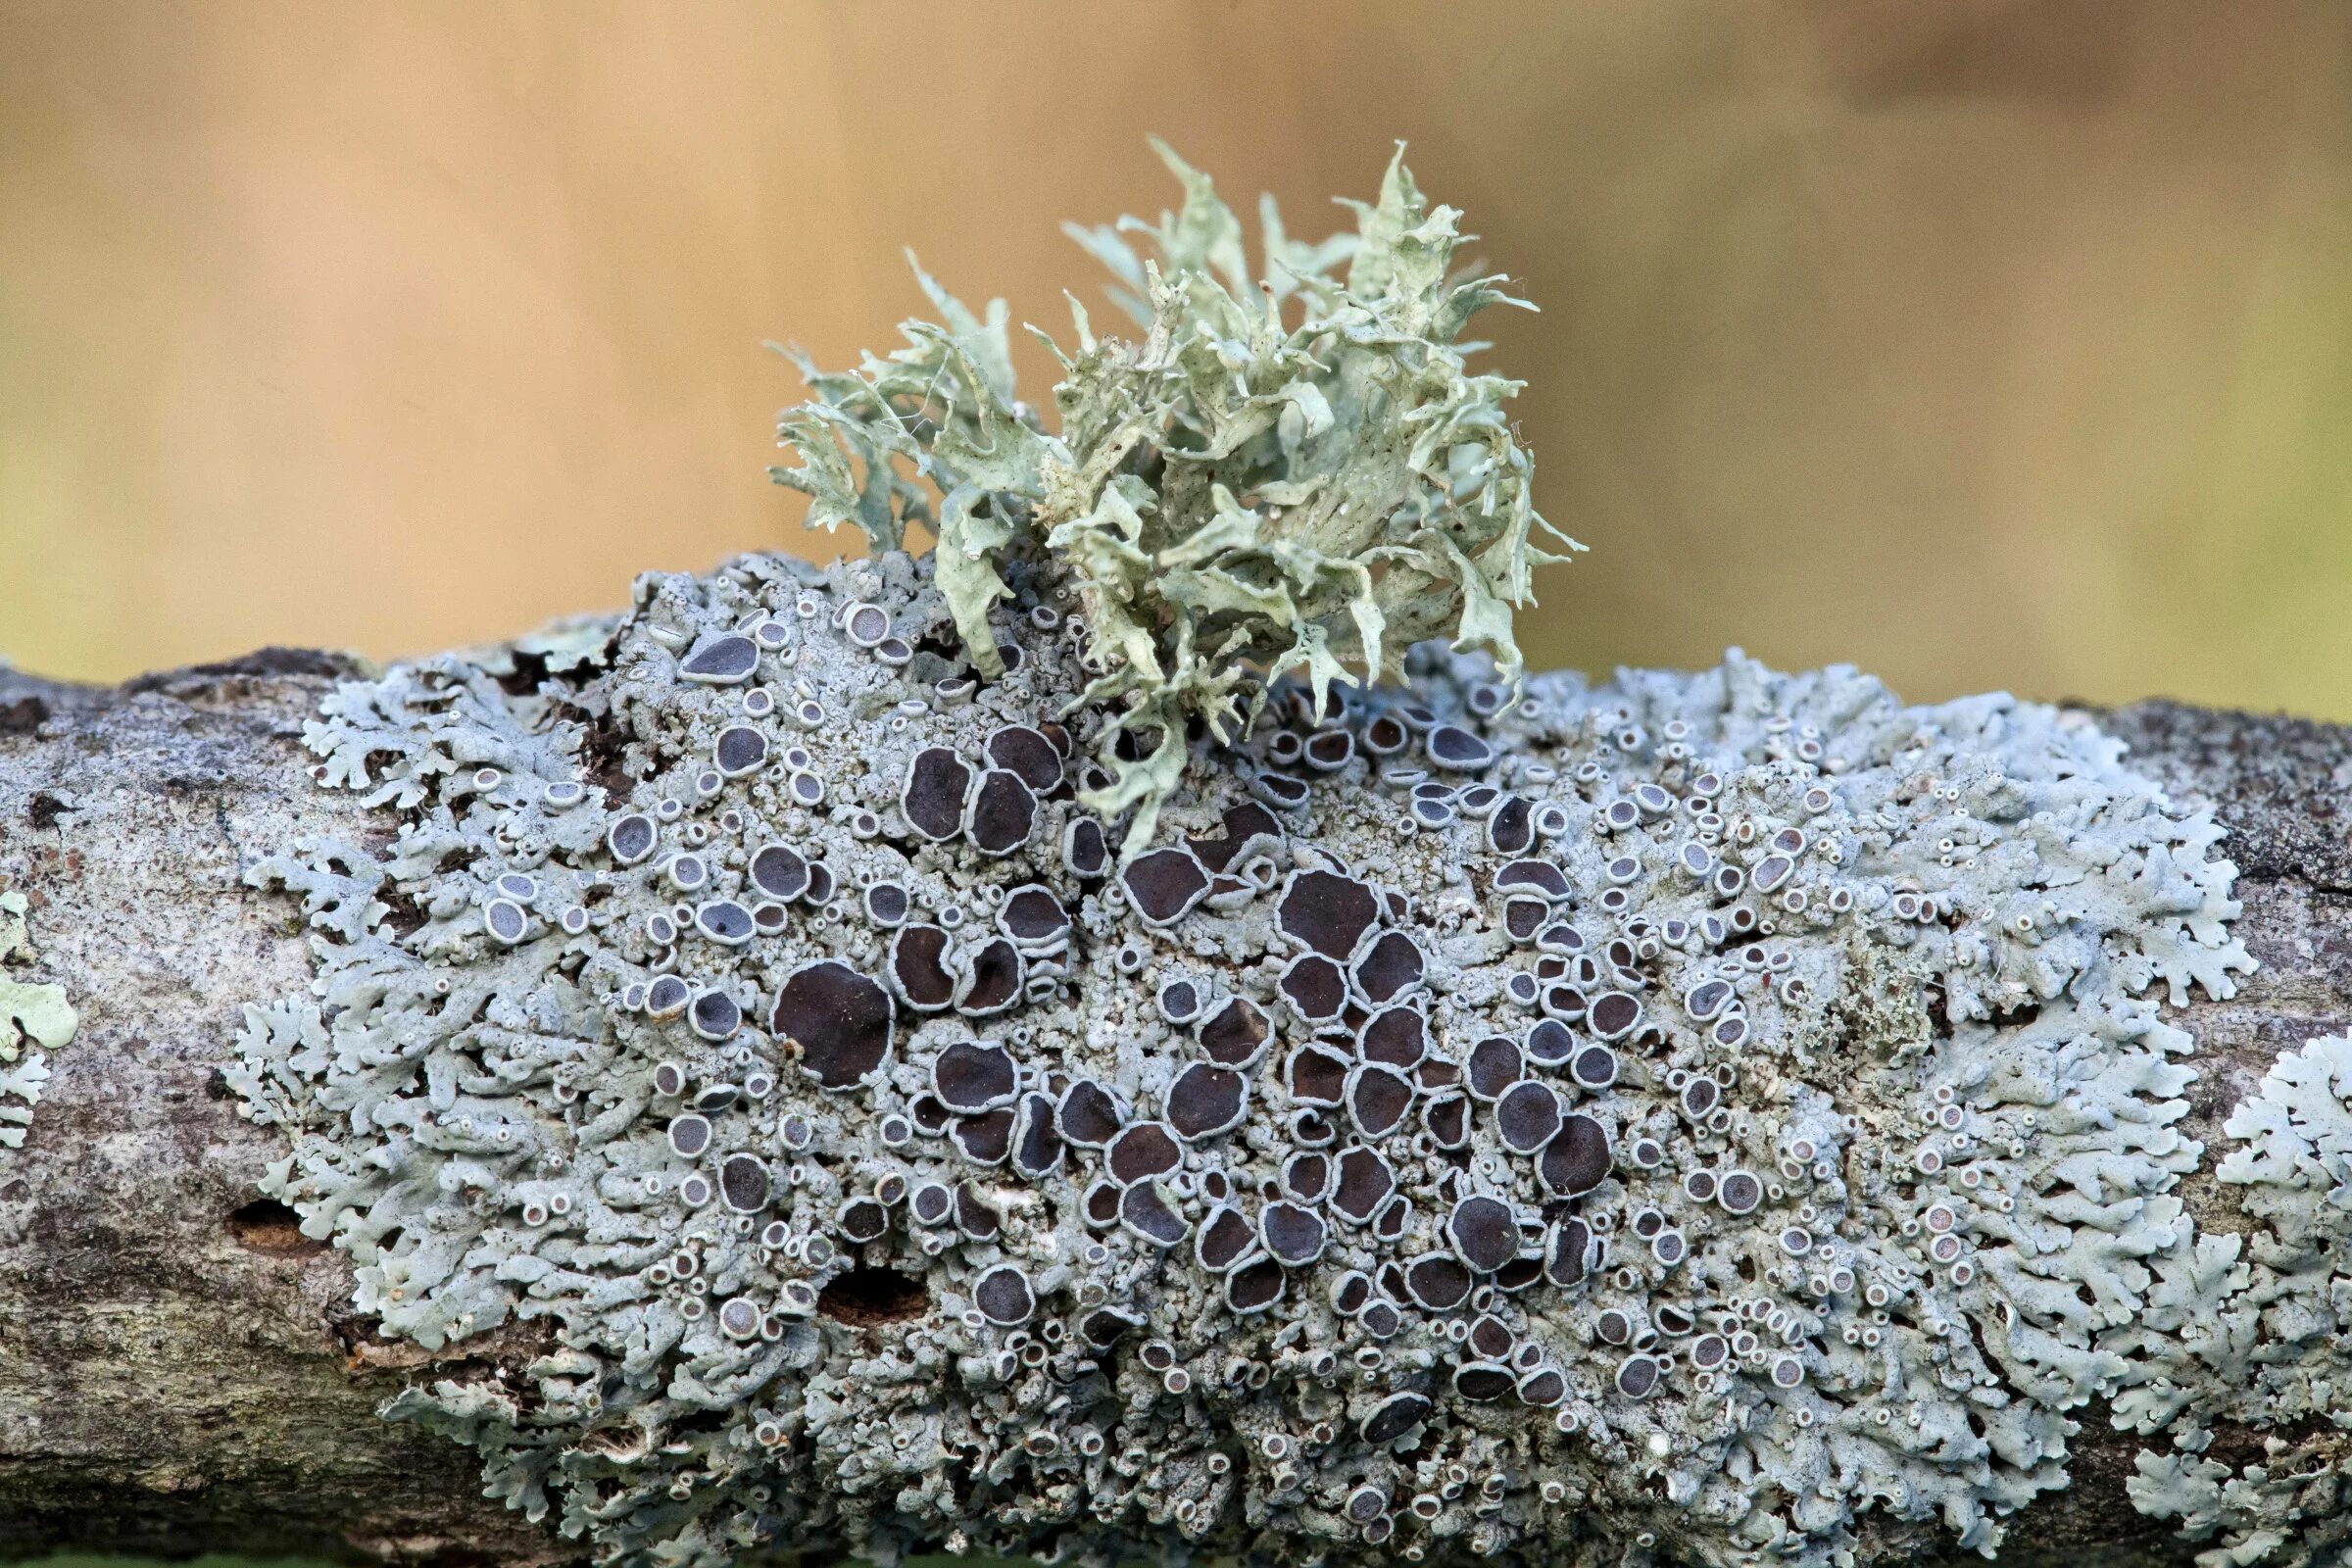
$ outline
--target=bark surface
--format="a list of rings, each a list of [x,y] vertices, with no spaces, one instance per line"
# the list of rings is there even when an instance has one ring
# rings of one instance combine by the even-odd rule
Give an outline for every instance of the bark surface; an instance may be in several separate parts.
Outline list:
[[[300,988],[311,964],[289,901],[245,888],[244,870],[306,834],[384,835],[350,797],[314,786],[300,729],[327,685],[353,669],[328,654],[269,651],[99,690],[0,672],[0,890],[25,894],[36,962],[24,978],[63,984],[81,1015],[21,1150],[0,1149],[0,1559],[70,1548],[176,1554],[207,1550],[446,1565],[567,1562],[578,1551],[480,1495],[473,1452],[376,1416],[378,1403],[417,1373],[522,1351],[491,1335],[442,1358],[379,1338],[352,1309],[344,1255],[301,1239],[288,1212],[256,1198],[262,1165],[281,1152],[276,1132],[245,1123],[219,1072],[244,1004]],[[2216,803],[2246,911],[2236,930],[2263,965],[2231,1001],[2170,1010],[2199,1041],[2188,1133],[2216,1146],[2223,1120],[2281,1052],[2352,1021],[2352,846],[2338,813],[2352,803],[2352,729],[2151,703],[2102,717],[2178,796]],[[2071,1488],[2039,1499],[2014,1523],[2002,1562],[2184,1562],[2191,1548],[2134,1511],[2123,1489],[2141,1440],[2112,1432],[2096,1406],[2081,1411]],[[2201,1222],[2231,1228],[2233,1199],[2210,1178],[2211,1159],[2183,1190]],[[2214,1454],[2238,1461],[2261,1452],[2261,1433],[2221,1430]]]

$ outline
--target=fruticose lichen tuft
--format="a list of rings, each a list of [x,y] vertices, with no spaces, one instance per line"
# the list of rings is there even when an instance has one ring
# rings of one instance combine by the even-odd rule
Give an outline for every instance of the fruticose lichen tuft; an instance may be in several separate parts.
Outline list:
[[[779,432],[801,461],[772,474],[810,497],[810,526],[858,525],[878,552],[902,547],[912,523],[936,531],[936,581],[980,677],[1002,673],[990,611],[1006,597],[1005,562],[1050,555],[1070,577],[1084,613],[1085,702],[1110,705],[1100,757],[1114,777],[1087,801],[1103,813],[1133,810],[1130,853],[1149,844],[1157,810],[1185,762],[1189,722],[1228,739],[1245,726],[1270,676],[1303,674],[1320,710],[1333,684],[1394,677],[1408,645],[1442,634],[1493,656],[1510,681],[1521,673],[1508,606],[1532,602],[1532,567],[1557,559],[1533,543],[1538,528],[1576,550],[1533,510],[1531,457],[1515,440],[1502,408],[1522,383],[1467,370],[1463,326],[1490,304],[1516,304],[1497,277],[1456,275],[1456,210],[1428,204],[1397,154],[1373,204],[1354,203],[1358,230],[1313,244],[1291,240],[1270,198],[1261,203],[1263,266],[1252,278],[1240,223],[1202,173],[1159,148],[1186,190],[1177,214],[1070,232],[1115,274],[1114,299],[1145,332],[1141,341],[1098,336],[1074,298],[1074,353],[1046,340],[1062,366],[1054,430],[1016,397],[1004,301],[977,316],[916,270],[943,321],[904,323],[906,347],[848,373],[825,373],[796,355],[814,397],[784,415]]]
[[[1148,849],[1121,865],[1098,748],[1120,746],[1125,709],[1090,668],[1102,624],[1086,580],[1011,555],[980,637],[931,563],[894,551],[827,568],[751,556],[708,577],[648,575],[629,613],[545,657],[442,658],[339,687],[307,734],[324,786],[357,791],[399,823],[393,842],[297,845],[254,873],[302,897],[318,958],[313,993],[251,1009],[233,1083],[291,1142],[267,1186],[357,1262],[359,1302],[389,1334],[438,1348],[523,1316],[551,1326],[552,1348],[525,1366],[415,1387],[390,1407],[479,1447],[492,1492],[625,1564],[722,1565],[829,1544],[882,1556],[938,1545],[1102,1560],[1192,1552],[1271,1561],[1839,1563],[1862,1538],[1997,1543],[2005,1516],[2065,1478],[2073,1409],[2132,1392],[2132,1323],[2202,1319],[2215,1284],[2174,1189],[2201,1152],[2179,1132],[2190,1043],[2157,1005],[2248,969],[2211,819],[2176,808],[2082,717],[1999,696],[1912,709],[1850,668],[1782,676],[1737,655],[1702,673],[1512,679],[1484,656],[1422,646],[1393,687],[1332,701],[1285,678],[1247,727],[1188,736]]]
[[[75,1033],[79,1019],[63,986],[17,979],[6,965],[30,963],[34,956],[27,930],[28,902],[23,893],[12,891],[0,892],[0,1149],[21,1149],[49,1074],[46,1053],[62,1049]]]

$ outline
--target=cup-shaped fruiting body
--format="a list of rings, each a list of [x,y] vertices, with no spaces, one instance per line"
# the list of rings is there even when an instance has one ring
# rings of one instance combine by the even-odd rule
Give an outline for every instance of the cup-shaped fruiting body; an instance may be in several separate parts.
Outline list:
[[[1248,723],[1270,676],[1301,675],[1321,708],[1332,685],[1394,676],[1408,646],[1440,634],[1490,654],[1512,679],[1521,666],[1507,607],[1530,602],[1539,529],[1575,550],[1533,510],[1532,465],[1502,411],[1520,383],[1468,369],[1461,330],[1487,305],[1515,304],[1496,276],[1456,276],[1457,212],[1427,202],[1397,155],[1374,203],[1356,203],[1358,229],[1313,244],[1290,240],[1270,200],[1263,209],[1263,265],[1252,272],[1238,220],[1203,175],[1160,148],[1186,191],[1179,213],[1069,232],[1109,268],[1142,338],[1098,337],[1074,299],[1074,351],[1051,345],[1061,366],[1053,430],[1016,395],[1003,301],[977,316],[917,270],[942,321],[904,323],[907,347],[836,375],[800,361],[813,396],[784,416],[779,433],[799,459],[773,475],[809,496],[811,526],[858,525],[877,551],[901,547],[915,523],[937,534],[937,581],[979,676],[994,679],[1021,654],[994,629],[1007,560],[1050,555],[1073,579],[1084,628],[1080,685],[1113,713],[1095,753],[1111,776],[1088,791],[1097,810],[1132,813],[1130,854],[1151,843],[1155,815],[1185,764],[1188,725],[1202,723],[1227,740]],[[1288,740],[1309,771],[1332,773],[1349,762],[1355,737],[1340,730]],[[909,782],[927,802],[948,782],[927,774]],[[1066,610],[1043,605],[1026,613],[1048,630]],[[876,620],[863,635],[873,647],[889,630]],[[918,830],[956,825],[927,815]]]
[[[749,557],[710,577],[651,576],[585,663],[443,659],[337,689],[308,738],[331,786],[365,791],[399,828],[388,849],[296,846],[258,874],[304,895],[318,958],[316,994],[253,1009],[233,1082],[291,1141],[270,1189],[359,1263],[359,1301],[390,1334],[440,1347],[520,1315],[552,1320],[565,1348],[494,1384],[434,1384],[394,1407],[483,1447],[497,1491],[625,1561],[718,1565],[779,1544],[1131,1553],[1165,1543],[1338,1560],[1556,1560],[1580,1543],[1718,1563],[1838,1561],[1866,1507],[1991,1544],[2004,1515],[2064,1479],[2071,1409],[2135,1377],[2128,1325],[2161,1319],[2193,1233],[2172,1190],[2199,1152],[2180,1132],[2188,1045],[2155,1001],[2248,968],[2210,820],[2177,809],[2091,725],[2007,697],[1909,709],[1850,669],[1784,677],[1736,655],[1713,671],[1534,678],[1519,701],[1486,659],[1416,653],[1403,688],[1331,711],[1285,683],[1248,735],[1190,739],[1152,852],[1119,865],[1085,775],[1120,709],[1069,701],[1093,654],[1066,577],[1016,571],[991,622],[1004,673],[979,670],[931,564],[894,553],[830,568]]]

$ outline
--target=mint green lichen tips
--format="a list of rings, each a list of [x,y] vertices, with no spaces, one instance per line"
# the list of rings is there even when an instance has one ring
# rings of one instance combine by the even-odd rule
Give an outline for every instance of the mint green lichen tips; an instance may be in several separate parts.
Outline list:
[[[62,1049],[74,1036],[79,1020],[62,986],[18,980],[5,965],[15,959],[30,963],[34,953],[25,928],[29,903],[22,892],[0,891],[0,1151],[21,1148],[50,1074],[44,1053]]]
[[[1532,568],[1561,559],[1535,544],[1538,527],[1575,551],[1532,507],[1532,458],[1511,434],[1502,407],[1522,383],[1466,369],[1461,330],[1480,309],[1513,300],[1496,276],[1455,277],[1456,211],[1428,205],[1398,154],[1374,204],[1353,203],[1358,228],[1312,245],[1290,238],[1270,199],[1261,206],[1265,266],[1250,279],[1240,221],[1201,173],[1159,147],[1187,193],[1178,213],[1069,232],[1115,274],[1114,299],[1145,330],[1140,341],[1099,336],[1074,299],[1075,353],[1043,337],[1062,365],[1056,434],[1015,398],[1003,302],[977,317],[917,270],[945,323],[906,322],[906,347],[841,375],[800,361],[814,397],[785,415],[779,432],[802,463],[773,476],[811,497],[810,525],[858,524],[877,551],[903,547],[910,521],[937,533],[937,582],[981,673],[1003,671],[990,612],[1009,592],[1000,566],[1016,556],[1071,582],[1084,606],[1094,681],[1081,701],[1121,705],[1102,756],[1114,778],[1088,801],[1105,814],[1134,808],[1128,848],[1144,848],[1186,758],[1185,726],[1199,719],[1220,740],[1239,740],[1275,676],[1303,674],[1321,710],[1332,684],[1395,677],[1405,647],[1436,635],[1492,655],[1506,680],[1522,671],[1509,608],[1532,602]]]

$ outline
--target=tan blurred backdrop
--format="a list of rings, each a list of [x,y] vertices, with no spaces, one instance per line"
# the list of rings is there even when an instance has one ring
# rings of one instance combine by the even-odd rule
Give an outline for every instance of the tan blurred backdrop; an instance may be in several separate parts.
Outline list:
[[[1143,133],[1166,134],[1244,207],[1271,188],[1299,229],[1323,224],[1332,193],[1370,194],[1394,138],[1544,313],[1494,323],[1539,464],[1539,502],[1593,553],[1546,579],[1525,636],[1540,663],[1700,662],[1734,642],[1789,666],[1850,659],[1922,698],[1989,687],[2118,700],[2147,693],[2352,715],[2352,6],[1912,1],[1889,4],[1103,4],[98,3],[0,4],[0,652],[32,668],[95,678],[278,642],[349,645],[381,656],[486,638],[621,599],[640,567],[697,567],[748,547],[829,551],[764,478],[771,416],[798,381],[760,342],[789,336],[841,365],[921,303],[898,255],[909,243],[952,287],[1058,327],[1063,286],[1091,295],[1097,274],[1054,226],[1170,200]]]

